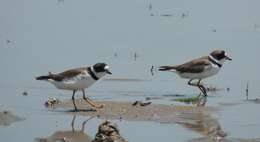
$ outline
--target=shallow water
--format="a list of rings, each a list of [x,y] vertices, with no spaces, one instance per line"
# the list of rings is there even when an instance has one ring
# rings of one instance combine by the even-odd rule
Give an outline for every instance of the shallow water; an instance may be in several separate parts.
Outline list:
[[[48,137],[57,131],[63,131],[70,130],[72,116],[65,113],[54,112],[44,108],[43,103],[50,97],[56,97],[62,100],[70,99],[71,92],[57,90],[48,83],[34,80],[35,76],[45,74],[49,71],[58,72],[68,68],[89,65],[98,62],[107,62],[111,66],[113,74],[109,79],[99,82],[88,90],[88,95],[95,100],[105,100],[128,101],[143,100],[147,97],[156,97],[161,99],[152,100],[153,103],[176,104],[169,95],[182,94],[189,96],[197,95],[198,90],[192,87],[188,87],[186,81],[173,74],[156,72],[151,76],[150,69],[152,65],[156,67],[160,65],[177,64],[207,54],[214,49],[219,48],[226,50],[232,57],[234,61],[226,63],[218,75],[203,82],[221,88],[230,88],[230,92],[224,91],[212,93],[208,99],[207,105],[221,108],[214,115],[224,131],[228,133],[228,137],[249,139],[250,138],[259,138],[260,122],[260,116],[257,109],[259,104],[245,101],[245,89],[247,81],[249,82],[249,99],[260,98],[259,84],[260,80],[258,75],[260,71],[258,54],[260,50],[260,22],[259,7],[260,1],[256,0],[247,1],[241,0],[232,0],[228,1],[222,0],[215,1],[201,0],[195,2],[170,0],[160,1],[134,0],[90,1],[82,0],[74,1],[66,0],[62,1],[48,0],[43,1],[31,0],[0,0],[0,63],[1,67],[0,82],[1,97],[0,102],[0,111],[9,110],[15,114],[24,118],[24,121],[15,122],[8,126],[0,126],[0,133],[1,141],[33,141],[37,138]],[[162,124],[154,122],[146,122],[124,121],[113,120],[118,123],[121,133],[127,140],[136,142],[147,141],[156,142],[160,140],[170,141],[174,138],[177,142],[204,137],[199,133],[178,124]],[[94,119],[87,123],[87,134],[93,138],[102,120]],[[77,116],[78,121],[83,121],[87,118],[82,116]],[[24,91],[28,92],[28,96],[21,96]],[[151,2],[153,10],[148,10]],[[168,14],[173,16],[159,16]],[[183,17],[183,13],[187,15]]]

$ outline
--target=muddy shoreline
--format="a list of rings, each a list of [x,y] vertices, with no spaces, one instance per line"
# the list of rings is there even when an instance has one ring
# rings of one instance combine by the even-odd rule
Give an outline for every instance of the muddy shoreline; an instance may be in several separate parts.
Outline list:
[[[156,104],[152,103],[152,104],[146,106],[142,106],[138,105],[133,107],[133,102],[128,102],[106,101],[95,102],[103,105],[104,103],[105,107],[96,111],[87,111],[73,112],[72,110],[73,106],[71,101],[67,101],[60,104],[56,105],[54,111],[62,109],[71,110],[66,112],[72,115],[79,115],[97,117],[101,119],[113,120],[114,119],[118,120],[137,121],[151,121],[161,123],[170,123],[179,124],[193,131],[195,131],[203,135],[207,136],[211,135],[212,136],[219,135],[220,131],[222,131],[218,122],[218,121],[211,116],[212,113],[217,111],[219,109],[212,107],[207,107],[185,106],[168,105],[160,104]],[[80,99],[75,102],[80,110],[88,109],[87,103],[82,99]]]
[[[174,124],[178,124],[192,131],[195,131],[203,136],[200,138],[189,140],[189,142],[195,142],[199,141],[204,142],[212,142],[219,141],[229,142],[233,141],[238,142],[247,142],[251,141],[254,142],[258,142],[260,139],[245,139],[229,138],[227,132],[225,132],[216,118],[214,118],[212,114],[216,113],[220,109],[215,107],[208,107],[186,106],[168,105],[151,103],[153,104],[145,106],[141,106],[139,105],[133,106],[133,102],[106,101],[100,101],[95,103],[106,105],[105,107],[96,111],[88,111],[89,107],[83,99],[78,99],[76,102],[77,106],[83,111],[77,112],[73,112],[73,106],[72,101],[68,100],[61,103],[55,106],[53,111],[62,109],[66,112],[71,115],[80,115],[92,117],[96,117],[101,119],[110,120],[116,120],[139,121],[151,121],[161,123]]]
[[[9,111],[4,111],[0,112],[0,127],[3,126],[8,126],[15,122],[25,120],[24,118],[20,117]]]
[[[91,111],[91,107],[86,104],[83,99],[78,99],[80,100],[76,100],[77,107],[82,111],[76,112],[73,111],[73,106],[72,101],[68,100],[68,101],[61,102],[60,104],[55,105],[55,109],[63,109],[68,110],[68,113],[89,116],[96,116],[105,119],[121,119],[133,121],[154,121],[168,123],[166,122],[171,123],[170,119],[168,121],[167,118],[176,118],[181,114],[179,113],[186,114],[191,114],[202,113],[205,115],[209,115],[213,112],[217,111],[217,108],[211,107],[205,107],[187,106],[167,105],[161,104],[157,104],[153,103],[149,105],[145,106],[136,105],[135,107],[133,104],[135,102],[130,102],[108,101],[100,101],[95,103],[106,105],[101,109],[97,109],[97,111]],[[176,121],[171,121],[174,122]]]

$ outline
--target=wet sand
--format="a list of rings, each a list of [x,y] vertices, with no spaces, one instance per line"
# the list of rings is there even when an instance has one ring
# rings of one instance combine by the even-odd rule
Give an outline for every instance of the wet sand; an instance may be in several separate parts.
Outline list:
[[[180,114],[193,114],[202,113],[206,115],[209,115],[212,111],[216,111],[218,109],[211,107],[204,107],[186,106],[166,105],[160,104],[156,104],[152,103],[152,104],[146,106],[142,106],[138,105],[134,106],[133,105],[134,102],[128,102],[108,101],[104,101],[96,102],[94,103],[101,104],[105,104],[104,108],[100,109],[97,109],[97,111],[91,111],[90,107],[87,104],[83,99],[80,99],[76,101],[77,107],[83,111],[77,112],[73,112],[73,106],[72,101],[68,101],[62,102],[62,103],[55,106],[57,108],[62,108],[66,109],[70,113],[74,114],[75,113],[82,115],[91,116],[96,116],[105,119],[121,119],[135,121],[155,121],[165,123],[174,123],[178,120],[177,119]]]
[[[63,142],[61,141],[77,142],[90,142],[92,141],[92,137],[91,139],[87,134],[82,131],[73,131],[67,130],[69,131],[58,131],[54,133],[50,136],[46,138],[36,138],[35,141],[38,142],[55,142],[59,141]]]
[[[79,142],[91,142],[92,140],[88,135],[81,131],[71,131],[67,130],[69,131],[58,131],[54,133],[50,136],[46,138],[36,138],[35,141],[38,142],[55,142],[59,141],[63,142],[61,141]]]
[[[106,105],[105,107],[96,111],[87,111],[88,107],[85,101],[80,99],[76,101],[77,107],[83,111],[77,112],[72,111],[73,106],[71,101],[67,101],[62,103],[55,106],[58,110],[61,108],[66,109],[68,113],[73,114],[77,114],[87,116],[95,116],[102,119],[112,119],[134,121],[152,121],[162,123],[176,123],[181,125],[187,128],[200,133],[204,135],[215,135],[216,131],[222,131],[218,123],[215,119],[211,117],[211,113],[217,111],[217,109],[212,107],[207,107],[185,106],[168,105],[158,104],[152,104],[145,106],[139,106],[141,105],[132,106],[133,102],[121,102],[109,101],[95,102],[97,103]]]
[[[59,141],[64,142],[105,142],[109,141],[118,142],[127,142],[119,133],[120,131],[116,123],[108,122],[110,121],[105,121],[99,125],[98,131],[97,132],[94,138],[90,137],[86,131],[85,132],[86,123],[94,117],[91,117],[83,122],[81,125],[81,129],[80,130],[76,130],[74,124],[75,126],[75,122],[76,116],[75,114],[71,123],[71,130],[63,131],[58,131],[54,132],[51,136],[46,137],[36,138],[35,139],[36,142],[55,142]]]
[[[81,129],[75,129],[75,125],[76,115],[74,115],[72,120],[71,123],[71,130],[67,130],[59,131],[54,132],[52,135],[44,138],[43,137],[39,138],[35,138],[35,141],[38,142],[52,142],[63,141],[68,142],[66,141],[73,142],[91,142],[93,138],[90,137],[87,133],[85,129],[86,125],[86,124],[89,120],[93,118],[94,117],[90,117],[90,119],[88,119],[82,122],[81,127]]]
[[[96,102],[96,103],[105,105],[105,107],[96,111],[85,111],[89,108],[82,98],[76,101],[77,105],[83,111],[77,112],[72,111],[73,106],[71,101],[62,102],[62,103],[55,106],[56,108],[60,109],[60,108],[68,110],[67,112],[74,115],[76,114],[86,116],[90,116],[97,117],[103,119],[112,119],[134,121],[152,121],[162,123],[174,124],[178,124],[192,131],[198,132],[204,137],[191,140],[189,141],[192,142],[203,141],[207,142],[220,140],[228,142],[232,141],[237,142],[247,142],[251,141],[254,142],[258,142],[260,139],[243,139],[229,138],[226,132],[222,129],[218,120],[213,117],[212,114],[219,110],[217,109],[219,108],[211,107],[182,106],[171,105],[155,104],[153,103],[147,106],[139,106],[141,105],[132,106],[133,102],[127,102],[105,101]]]
[[[7,111],[2,111],[4,112],[0,112],[0,126],[8,126],[17,121],[21,121],[25,119],[20,117],[19,117],[12,113],[13,112]]]

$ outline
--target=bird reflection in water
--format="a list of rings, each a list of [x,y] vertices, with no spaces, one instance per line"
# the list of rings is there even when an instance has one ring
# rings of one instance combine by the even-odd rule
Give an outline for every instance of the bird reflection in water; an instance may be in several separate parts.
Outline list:
[[[71,124],[71,131],[57,131],[49,137],[45,138],[36,138],[35,141],[38,142],[84,142],[91,142],[92,140],[92,139],[88,134],[84,132],[85,130],[85,126],[88,121],[95,117],[96,116],[93,116],[82,122],[81,128],[80,130],[76,130],[74,126],[75,126],[76,115],[74,115]]]
[[[196,104],[198,106],[205,106],[207,102],[207,96],[201,95],[201,92],[199,96],[198,95],[198,100]]]
[[[181,125],[186,128],[192,131],[200,133],[203,137],[196,139],[191,140],[188,142],[197,142],[197,140],[204,140],[200,142],[204,142],[216,141],[220,141],[226,138],[227,137],[227,133],[223,130],[218,120],[212,117],[212,115],[208,112],[201,111],[197,111],[197,112],[184,113],[180,113],[177,117],[182,118],[178,121],[176,123]]]

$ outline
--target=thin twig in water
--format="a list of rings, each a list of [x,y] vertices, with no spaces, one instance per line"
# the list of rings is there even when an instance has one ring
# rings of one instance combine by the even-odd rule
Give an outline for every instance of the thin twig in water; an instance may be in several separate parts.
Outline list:
[[[248,95],[249,91],[249,82],[247,80],[246,93],[246,98],[248,101],[248,97],[249,93]]]
[[[152,77],[154,74],[154,66],[152,66],[150,70]]]

